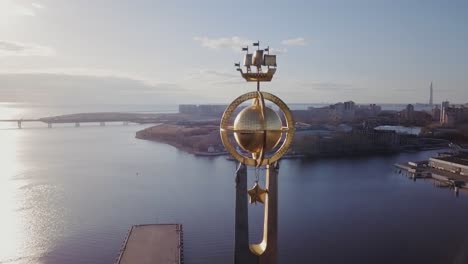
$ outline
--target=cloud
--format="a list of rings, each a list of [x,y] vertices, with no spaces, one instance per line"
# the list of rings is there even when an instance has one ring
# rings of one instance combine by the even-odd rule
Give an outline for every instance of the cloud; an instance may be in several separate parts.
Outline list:
[[[196,82],[203,83],[211,85],[232,84],[240,84],[245,82],[233,67],[232,71],[223,71],[208,69],[203,69],[189,75],[183,82],[186,83]]]
[[[40,9],[44,8],[44,6],[38,3],[34,2],[30,5],[35,8]]]
[[[55,54],[55,51],[51,48],[34,44],[28,44],[10,41],[0,40],[0,57],[11,56],[51,56]]]
[[[308,45],[303,37],[298,37],[296,38],[283,40],[282,43],[283,45],[294,46],[303,46]]]
[[[140,75],[108,69],[98,68],[89,68],[69,67],[64,68],[44,68],[36,69],[28,68],[20,69],[11,70],[13,69],[3,70],[0,69],[0,74],[44,74],[55,75],[78,76],[84,76],[95,77],[108,78],[129,79],[141,82],[149,86],[161,84],[166,82],[152,78],[148,78]]]
[[[200,43],[202,47],[204,47],[212,49],[227,49],[225,48],[231,49],[234,51],[240,51],[242,46],[246,46],[252,43],[252,41],[250,40],[235,36],[231,37],[212,38],[204,37],[194,37],[194,40]]]
[[[201,70],[200,73],[205,75],[217,77],[224,78],[236,78],[240,76],[237,74],[231,73],[226,71],[208,70]]]
[[[0,73],[0,97],[2,101],[19,102],[31,102],[49,104],[93,104],[116,103],[176,103],[180,101],[187,101],[195,96],[178,84],[168,83],[161,83],[150,85],[142,81],[128,78],[113,77],[59,74],[41,73]]]
[[[0,3],[0,8],[2,15],[7,16],[25,16],[32,17],[36,16],[37,12],[39,9],[43,9],[44,7],[43,5],[37,2],[27,3],[17,3],[21,1],[11,0],[1,0]]]
[[[13,14],[23,16],[34,16],[36,15],[35,11],[30,8],[22,6],[16,6],[12,11]]]
[[[273,54],[283,54],[288,52],[289,51],[285,48],[270,48],[270,52]]]

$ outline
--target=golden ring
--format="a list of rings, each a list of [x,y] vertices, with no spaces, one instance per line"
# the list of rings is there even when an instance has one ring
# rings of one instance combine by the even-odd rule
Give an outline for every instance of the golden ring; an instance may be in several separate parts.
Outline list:
[[[289,108],[279,97],[267,92],[260,92],[263,96],[264,99],[270,101],[279,107],[285,118],[287,126],[282,128],[286,136],[282,144],[272,156],[266,157],[262,160],[261,164],[257,164],[256,160],[250,157],[245,156],[238,152],[229,139],[228,131],[230,131],[229,122],[233,112],[237,109],[238,106],[244,102],[258,97],[258,91],[246,93],[236,98],[225,110],[221,119],[220,126],[220,134],[222,142],[227,151],[237,160],[245,165],[256,166],[263,166],[271,164],[279,159],[287,152],[293,141],[294,135],[294,120]]]

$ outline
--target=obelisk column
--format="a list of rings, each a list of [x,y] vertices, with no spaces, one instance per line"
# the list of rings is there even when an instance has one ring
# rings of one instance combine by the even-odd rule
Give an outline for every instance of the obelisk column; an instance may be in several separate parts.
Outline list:
[[[235,214],[235,245],[234,260],[234,264],[251,264],[255,263],[254,259],[249,249],[249,239],[248,216],[247,184],[247,170],[245,165],[240,162],[238,168],[236,172],[236,191]]]
[[[277,161],[275,164],[267,165],[266,180],[266,184],[268,192],[267,198],[265,204],[264,227],[264,242],[266,242],[266,248],[264,253],[259,256],[259,264],[277,264],[278,247],[277,243],[278,237],[278,174],[279,166]]]

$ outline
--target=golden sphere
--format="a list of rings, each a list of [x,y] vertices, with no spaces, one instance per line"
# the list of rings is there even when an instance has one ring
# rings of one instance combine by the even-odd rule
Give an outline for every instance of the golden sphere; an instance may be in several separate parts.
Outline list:
[[[237,116],[234,121],[234,136],[236,141],[242,149],[248,152],[256,154],[261,152],[262,148],[264,152],[270,151],[277,146],[281,139],[282,135],[282,121],[275,111],[268,107],[264,107],[264,120],[262,117],[262,110],[260,105],[255,104],[242,110]]]

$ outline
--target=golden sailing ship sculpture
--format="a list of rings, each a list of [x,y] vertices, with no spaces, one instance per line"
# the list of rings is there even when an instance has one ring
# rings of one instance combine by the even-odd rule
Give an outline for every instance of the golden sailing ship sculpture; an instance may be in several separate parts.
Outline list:
[[[241,72],[242,77],[249,82],[267,82],[271,81],[276,71],[276,55],[269,55],[270,48],[260,49],[260,44],[258,42],[253,45],[259,47],[253,53],[249,53],[248,47],[241,49],[246,52],[243,63],[246,71],[244,72],[239,63],[235,64],[238,68],[237,70]],[[266,66],[266,72],[262,71],[262,66]],[[252,71],[252,69],[256,69],[256,71]]]

